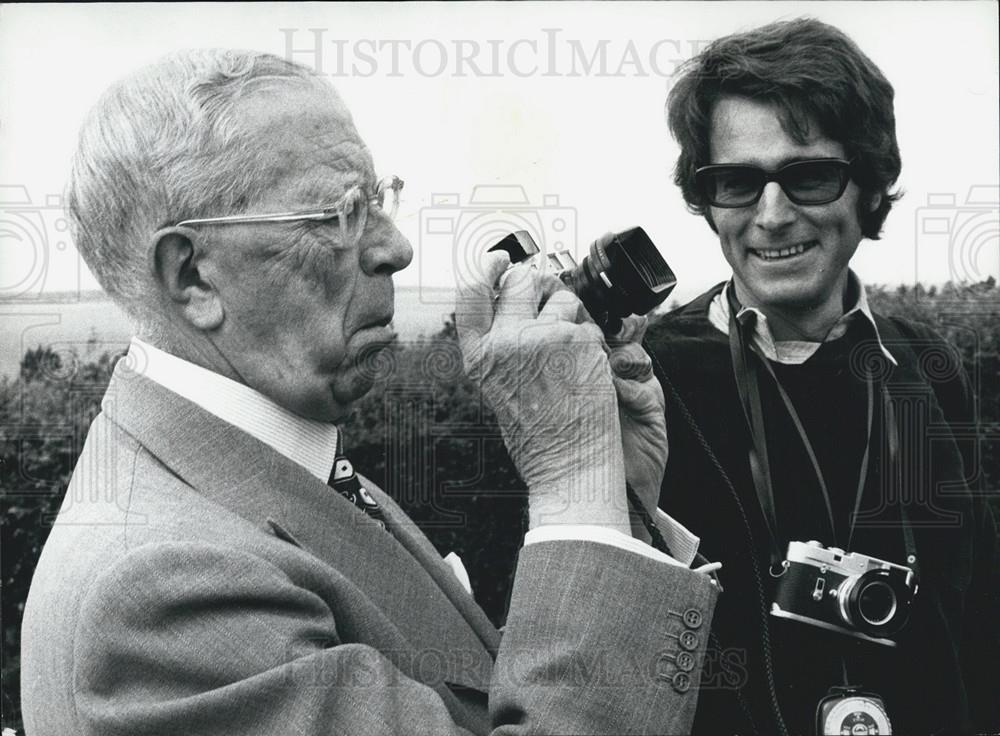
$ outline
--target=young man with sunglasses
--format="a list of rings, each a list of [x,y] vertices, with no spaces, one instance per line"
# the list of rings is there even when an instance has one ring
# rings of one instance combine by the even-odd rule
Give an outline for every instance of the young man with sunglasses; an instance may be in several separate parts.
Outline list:
[[[997,548],[995,523],[981,493],[971,386],[954,349],[925,326],[874,314],[850,262],[863,237],[876,240],[897,193],[891,190],[902,168],[895,133],[892,85],[843,32],[817,21],[802,18],[719,39],[684,67],[668,99],[669,128],[682,147],[674,176],[691,211],[703,215],[717,236],[734,276],[652,326],[647,342],[666,393],[670,451],[660,505],[701,533],[704,554],[723,562],[725,592],[718,605],[695,725],[695,733],[841,733],[841,728],[892,728],[894,733],[969,732],[998,726],[989,668],[997,661]],[[847,565],[862,558],[874,560],[868,580]],[[893,589],[885,580],[897,572],[906,583]],[[835,690],[851,684],[860,694]]]

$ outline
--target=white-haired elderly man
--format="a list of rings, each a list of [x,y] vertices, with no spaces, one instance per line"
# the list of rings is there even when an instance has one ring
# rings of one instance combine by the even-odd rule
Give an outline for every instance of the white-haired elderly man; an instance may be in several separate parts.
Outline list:
[[[629,535],[625,459],[633,486],[655,496],[665,460],[661,396],[635,340],[616,347],[610,356],[639,377],[615,376],[600,334],[572,294],[530,268],[514,268],[504,281],[505,257],[484,261],[482,280],[459,287],[458,322],[466,363],[494,407],[515,463],[529,488],[530,529],[520,555],[505,633],[502,638],[430,544],[393,501],[350,469],[336,425],[372,385],[363,357],[392,338],[393,274],[411,262],[412,248],[390,220],[401,181],[378,178],[347,109],[328,83],[277,57],[247,52],[205,51],[177,54],[125,79],[105,94],[83,127],[68,194],[78,247],[103,286],[136,320],[140,334],[116,371],[33,579],[23,624],[23,708],[28,736],[182,734],[673,733],[686,731],[694,714],[701,658],[717,592],[705,570],[691,570],[692,539],[661,516],[673,558]],[[576,359],[560,371],[542,370],[548,358],[570,347]],[[588,401],[559,401],[584,389]]]

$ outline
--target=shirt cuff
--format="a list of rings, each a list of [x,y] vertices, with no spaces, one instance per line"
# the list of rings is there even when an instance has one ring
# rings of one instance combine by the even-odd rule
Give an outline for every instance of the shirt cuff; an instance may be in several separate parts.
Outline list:
[[[654,521],[665,541],[673,556],[684,565],[689,566],[693,563],[699,547],[700,539],[680,523],[657,507]]]
[[[551,524],[537,527],[527,532],[524,541],[524,546],[551,541],[588,541],[605,544],[636,553],[654,560],[682,567],[688,567],[691,562],[685,563],[652,547],[644,542],[616,530],[596,525],[571,525]]]

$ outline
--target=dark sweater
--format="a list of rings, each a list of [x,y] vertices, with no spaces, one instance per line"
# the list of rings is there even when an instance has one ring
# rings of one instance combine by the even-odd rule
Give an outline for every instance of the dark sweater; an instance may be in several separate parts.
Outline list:
[[[837,532],[833,535],[816,477],[801,440],[766,370],[758,371],[782,552],[789,541],[817,540],[845,547],[865,441],[867,390],[855,367],[864,361],[883,377],[896,410],[901,441],[897,467],[890,467],[884,417],[877,400],[869,470],[850,550],[906,565],[900,510],[901,497],[915,534],[921,578],[911,617],[893,649],[768,616],[774,581],[768,574],[769,538],[748,468],[749,432],[740,409],[727,338],[708,322],[707,310],[720,285],[651,327],[646,339],[666,394],[670,452],[660,505],[702,537],[701,553],[722,563],[723,594],[717,608],[712,646],[705,666],[695,734],[776,733],[764,649],[770,652],[777,701],[791,733],[812,734],[815,706],[831,685],[841,684],[845,667],[849,680],[881,694],[897,733],[959,732],[994,725],[996,678],[985,668],[997,654],[998,572],[995,525],[981,496],[973,495],[975,444],[970,385],[953,350],[928,328],[875,316],[882,339],[899,363],[895,369],[880,356],[871,326],[858,318],[842,338],[825,344],[801,366],[771,364],[802,420],[829,489]],[[686,408],[734,486],[731,491],[684,415]]]

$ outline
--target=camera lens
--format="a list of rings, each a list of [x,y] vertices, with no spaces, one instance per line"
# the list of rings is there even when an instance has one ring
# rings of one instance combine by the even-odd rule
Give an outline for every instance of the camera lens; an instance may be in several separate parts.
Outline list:
[[[676,284],[676,278],[649,237],[640,226],[617,234],[606,244],[599,240],[592,244],[589,253],[578,266],[573,265],[561,272],[560,278],[579,298],[596,323],[611,335],[621,330],[621,319],[631,314],[644,315],[663,302]],[[540,250],[527,232],[519,231],[510,234],[491,247],[490,251],[503,250],[509,253],[513,264],[537,254]]]
[[[903,627],[908,617],[910,603],[912,602],[912,591],[899,576],[891,575],[886,569],[870,570],[855,578],[845,580],[840,589],[839,597],[841,618],[845,623],[866,634],[874,636],[884,636],[894,633]]]
[[[866,583],[859,591],[857,603],[858,613],[863,620],[870,625],[877,626],[885,625],[891,619],[897,608],[897,602],[895,593],[891,587],[883,581],[877,580]]]
[[[675,276],[641,226],[617,234],[606,246],[599,241],[592,244],[589,256],[569,278],[568,282],[596,322],[608,333],[617,332],[621,327],[621,318],[633,314],[644,315],[666,299],[676,283]]]

